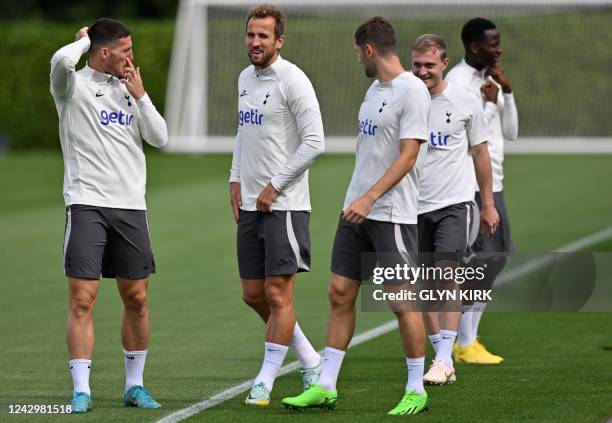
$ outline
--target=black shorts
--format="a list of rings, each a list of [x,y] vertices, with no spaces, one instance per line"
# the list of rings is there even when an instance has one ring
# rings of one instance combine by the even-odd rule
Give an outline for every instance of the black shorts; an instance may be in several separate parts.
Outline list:
[[[84,205],[71,205],[66,208],[66,223],[64,243],[64,268],[66,276],[74,278],[98,280],[101,274],[104,278],[144,279],[155,272],[155,264],[152,251],[148,227],[147,212],[143,210],[134,210],[110,208]]]
[[[421,254],[421,263],[431,265],[440,260],[460,261],[468,253],[470,245],[476,237],[479,223],[479,214],[473,201],[456,204],[418,215],[418,243]]]
[[[367,219],[360,224],[351,223],[343,219],[341,214],[339,221],[332,251],[331,271],[339,275],[356,280],[361,281],[369,279],[376,265],[383,267],[393,267],[397,264],[406,263],[413,266],[418,251],[417,240],[417,224],[398,224]]]
[[[488,233],[479,234],[472,246],[472,250],[477,253],[493,252],[514,254],[515,250],[511,234],[510,219],[506,207],[503,191],[493,193],[495,206],[498,212],[500,219],[499,225],[493,236],[489,237]],[[475,200],[479,208],[482,208],[482,201],[479,192],[476,191]]]
[[[309,223],[310,213],[305,211],[274,211],[270,213],[265,213],[258,211],[240,211],[237,234],[237,253],[240,279],[263,279],[269,276],[292,275],[299,272],[309,271],[311,259],[310,248]]]

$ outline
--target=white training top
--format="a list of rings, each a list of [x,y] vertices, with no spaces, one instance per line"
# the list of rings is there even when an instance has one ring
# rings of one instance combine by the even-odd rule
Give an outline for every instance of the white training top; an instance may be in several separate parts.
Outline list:
[[[491,160],[493,179],[493,192],[499,192],[503,190],[503,171],[504,149],[504,140],[515,140],[518,136],[518,115],[513,93],[507,94],[503,93],[500,86],[490,77],[486,77],[486,68],[480,71],[472,67],[463,60],[450,70],[445,79],[449,82],[466,89],[482,99],[485,121],[488,125],[489,140],[488,147]],[[497,103],[486,102],[480,88],[484,82],[494,82],[499,88]]]
[[[443,208],[457,203],[473,201],[474,196],[475,178],[474,169],[469,151],[470,147],[487,141],[487,126],[485,122],[479,99],[464,89],[449,83],[444,91],[432,97],[429,121],[429,138],[427,158],[419,176],[419,214],[425,213]]]
[[[81,56],[89,50],[90,38],[85,37],[58,50],[51,59],[51,90],[59,118],[59,133],[64,159],[64,197],[66,205],[81,204],[101,207],[145,210],[146,167],[141,138],[156,147],[164,146],[168,139],[166,124],[163,118],[157,111],[147,94],[136,101],[129,94],[126,88],[117,78],[97,71],[87,66],[77,72],[75,68]]]
[[[272,205],[272,210],[311,211],[308,180],[308,169],[316,157],[324,151],[324,135],[321,115],[314,89],[307,76],[295,65],[279,57],[273,64],[265,69],[259,70],[253,65],[247,67],[241,72],[238,82],[238,130],[234,146],[230,182],[241,183],[242,211],[256,211],[256,199],[269,182],[281,193]]]
[[[343,209],[368,191],[385,173],[400,153],[400,139],[415,139],[424,141],[428,139],[427,124],[430,106],[430,96],[424,83],[410,72],[405,72],[390,81],[381,84],[377,79],[373,82],[366,93],[365,98],[360,108],[358,125],[359,133],[357,143],[355,167],[345,200]],[[420,153],[416,166],[392,188],[376,201],[367,219],[405,224],[417,224],[418,180],[418,163],[425,159]],[[423,143],[421,151],[426,152],[426,147]]]

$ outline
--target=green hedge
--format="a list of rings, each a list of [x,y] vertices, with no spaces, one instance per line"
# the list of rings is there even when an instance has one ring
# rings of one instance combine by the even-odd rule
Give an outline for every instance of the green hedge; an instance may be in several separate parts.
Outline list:
[[[74,35],[83,24],[64,24],[27,21],[0,24],[0,57],[4,58],[0,72],[0,135],[8,138],[12,149],[59,148],[58,119],[54,104],[49,89],[50,60],[55,51],[74,40]],[[169,65],[174,29],[174,20],[162,21],[126,21],[132,30],[135,64],[140,67],[145,87],[159,110],[163,110],[165,95],[167,71]],[[82,66],[85,60],[84,56],[78,67]]]
[[[511,79],[516,95],[522,136],[611,136],[610,101],[612,97],[612,82],[609,77],[611,62],[610,47],[612,43],[611,8],[600,11],[494,18],[502,33],[504,52],[503,63]],[[8,137],[12,149],[59,148],[57,115],[49,90],[49,61],[55,50],[72,41],[74,34],[82,24],[64,24],[28,21],[0,25],[0,56],[4,59],[0,74],[0,135]],[[327,135],[353,135],[358,108],[369,82],[355,59],[352,38],[354,29],[362,18],[331,17],[314,19],[289,18],[287,30],[287,40],[282,55],[303,68],[314,84],[320,102]],[[236,125],[236,77],[248,62],[244,52],[244,17],[242,13],[230,14],[222,12],[210,13],[209,38],[209,128],[213,134],[233,135]],[[140,66],[146,88],[159,110],[163,111],[175,20],[126,21],[133,31],[135,62]],[[409,65],[409,46],[416,36],[425,32],[435,32],[447,39],[451,66],[461,58],[462,50],[458,36],[464,19],[392,19],[400,42],[400,58]]]

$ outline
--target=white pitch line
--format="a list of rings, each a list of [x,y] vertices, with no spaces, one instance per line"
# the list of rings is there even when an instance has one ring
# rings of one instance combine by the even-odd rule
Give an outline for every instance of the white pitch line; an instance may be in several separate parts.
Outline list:
[[[186,419],[205,410],[228,400],[249,390],[254,380],[251,379],[228,389],[210,397],[205,400],[173,413],[157,421],[156,423],[175,423]],[[351,348],[383,335],[397,329],[398,325],[396,320],[393,320],[366,331],[354,337],[347,348]],[[281,368],[278,376],[284,375],[296,370],[300,367],[299,361],[294,361]]]
[[[228,400],[249,390],[254,380],[251,379],[212,396],[200,402],[175,412],[155,422],[158,423],[175,423],[184,420],[205,410]],[[612,238],[612,226],[572,242],[558,248],[557,251],[562,252],[575,252],[607,240]],[[534,271],[545,265],[551,260],[550,256],[545,256],[530,261],[519,267],[506,275],[502,275],[496,283],[496,285],[508,283],[519,278],[532,271]],[[354,337],[347,348],[351,348],[383,335],[397,329],[398,325],[396,320],[392,320],[360,334]],[[299,361],[294,361],[285,366],[280,369],[279,376],[287,374],[298,369],[300,365]]]
[[[501,275],[495,282],[495,287],[507,284],[511,282],[538,270],[557,260],[558,256],[556,252],[576,252],[597,244],[612,238],[612,226],[587,236],[571,242],[556,249],[554,253],[544,255],[529,261],[515,269]]]

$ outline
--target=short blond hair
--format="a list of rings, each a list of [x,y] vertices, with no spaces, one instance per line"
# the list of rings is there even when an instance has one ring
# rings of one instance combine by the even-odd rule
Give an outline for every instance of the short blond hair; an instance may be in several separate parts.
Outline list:
[[[248,27],[248,22],[253,18],[260,19],[268,17],[273,17],[275,21],[275,38],[277,39],[281,37],[285,33],[284,29],[285,25],[285,17],[283,13],[277,8],[271,5],[267,4],[262,4],[251,9],[247,15],[246,24]]]
[[[416,39],[411,49],[411,51],[421,52],[422,53],[430,50],[435,49],[440,51],[441,59],[447,58],[446,45],[442,37],[435,34],[423,34]]]

